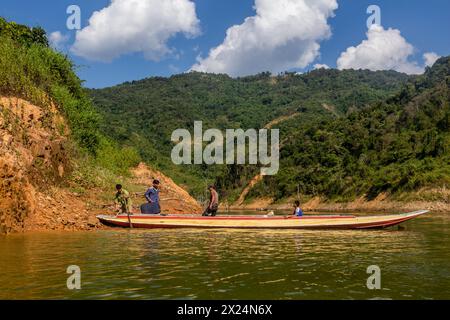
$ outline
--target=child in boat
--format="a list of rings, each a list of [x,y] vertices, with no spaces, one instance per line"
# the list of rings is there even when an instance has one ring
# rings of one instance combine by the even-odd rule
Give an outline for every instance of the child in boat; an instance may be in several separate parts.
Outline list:
[[[155,179],[154,181],[153,179],[152,187],[147,190],[145,194],[145,197],[148,202],[148,203],[141,205],[141,213],[144,214],[158,214],[162,211],[161,210],[159,202],[160,201],[159,196],[159,192],[160,192],[159,188],[160,184],[159,180]]]
[[[121,213],[131,213],[132,209],[132,204],[130,196],[128,191],[124,189],[123,188],[121,184],[117,184],[116,187],[116,192],[117,190],[114,200],[116,205],[119,209]]]
[[[299,216],[299,217],[304,215],[304,214],[301,208],[300,207],[300,201],[296,200],[294,204],[295,211],[294,209],[293,215],[298,216]]]

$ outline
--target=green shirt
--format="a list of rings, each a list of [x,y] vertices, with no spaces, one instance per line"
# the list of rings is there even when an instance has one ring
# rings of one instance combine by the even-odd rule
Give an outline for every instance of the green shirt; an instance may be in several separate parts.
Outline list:
[[[124,189],[121,189],[121,191],[118,191],[115,196],[115,203],[117,203],[121,205],[122,207],[126,207],[131,208],[131,199],[128,191]]]

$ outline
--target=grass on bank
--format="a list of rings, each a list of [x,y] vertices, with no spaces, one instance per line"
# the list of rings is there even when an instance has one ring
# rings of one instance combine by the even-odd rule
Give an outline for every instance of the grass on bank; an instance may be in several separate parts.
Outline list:
[[[45,109],[53,102],[65,117],[70,127],[70,140],[74,142],[70,150],[70,156],[75,168],[71,178],[72,182],[76,182],[80,188],[103,187],[117,181],[117,176],[127,177],[129,173],[129,168],[139,163],[140,157],[134,148],[128,147],[119,147],[117,143],[108,138],[100,132],[99,127],[103,119],[94,108],[82,85],[82,82],[74,72],[74,66],[67,56],[50,48],[44,32],[39,28],[30,28],[0,19],[0,94],[4,96],[13,96],[22,98]]]

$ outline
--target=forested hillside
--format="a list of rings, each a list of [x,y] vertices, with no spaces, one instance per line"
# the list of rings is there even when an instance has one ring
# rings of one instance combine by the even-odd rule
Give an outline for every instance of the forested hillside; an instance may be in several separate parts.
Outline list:
[[[450,58],[441,58],[421,76],[410,76],[392,71],[374,72],[363,70],[317,70],[304,74],[285,73],[275,76],[266,73],[240,78],[194,72],[165,78],[155,77],[98,90],[82,88],[82,82],[73,71],[73,64],[67,57],[49,48],[45,32],[39,28],[30,28],[0,19],[0,91],[2,98],[0,128],[3,132],[2,159],[8,163],[8,172],[22,172],[28,179],[18,178],[18,191],[23,181],[32,186],[47,186],[58,181],[84,190],[121,179],[128,174],[130,168],[142,159],[183,185],[198,198],[203,195],[207,184],[216,182],[223,197],[234,202],[251,180],[257,182],[245,191],[245,199],[270,198],[276,201],[299,195],[305,199],[317,196],[340,201],[348,201],[361,196],[371,199],[383,192],[400,198],[403,194],[423,188],[447,187],[450,179],[450,112],[449,108]],[[183,128],[191,130],[195,120],[203,120],[203,128],[279,128],[281,143],[280,171],[277,175],[254,180],[260,168],[246,165],[199,165],[175,166],[169,157],[174,144],[169,140],[174,129]]]
[[[352,113],[345,117],[302,127],[290,137],[289,142],[282,148],[281,155],[280,174],[265,178],[248,196],[270,196],[278,199],[290,196],[296,192],[298,187],[302,195],[324,195],[332,199],[350,200],[359,195],[366,195],[369,200],[384,192],[399,196],[404,192],[413,191],[423,187],[435,188],[448,186],[450,182],[450,57],[439,59],[424,75],[412,80],[395,96],[385,101]]]
[[[369,200],[381,193],[398,195],[425,187],[445,186],[450,180],[448,148],[449,94],[448,88],[449,58],[442,58],[422,76],[409,76],[393,71],[373,72],[366,70],[342,70],[319,69],[305,74],[285,73],[276,76],[266,73],[240,78],[232,78],[226,75],[191,72],[166,78],[156,77],[125,83],[114,87],[89,91],[96,107],[105,120],[101,126],[103,133],[123,146],[135,147],[141,157],[170,175],[176,181],[184,185],[196,196],[201,195],[208,183],[217,183],[224,197],[232,201],[236,200],[244,188],[260,171],[254,166],[230,165],[199,165],[175,166],[169,157],[174,144],[169,140],[174,129],[183,128],[193,131],[194,120],[203,120],[203,128],[280,128],[281,160],[279,174],[262,179],[246,193],[246,198],[269,197],[279,201],[301,193],[306,198],[316,196],[346,201],[365,195]]]
[[[384,100],[398,92],[410,77],[393,71],[384,72],[356,71],[350,70],[342,71],[321,69],[304,74],[285,73],[275,77],[266,72],[255,76],[234,79],[224,75],[197,73],[182,74],[166,78],[158,77],[125,83],[115,87],[98,90],[89,90],[95,105],[105,119],[102,128],[105,134],[123,145],[136,147],[143,158],[172,176],[174,180],[185,185],[195,194],[202,194],[206,184],[215,181],[221,185],[221,176],[227,179],[230,174],[239,176],[238,182],[234,178],[227,187],[227,195],[236,194],[258,168],[237,166],[174,166],[169,158],[173,144],[170,140],[172,131],[178,128],[185,128],[191,131],[195,120],[202,120],[205,128],[253,128],[258,129],[273,121],[273,127],[282,129],[281,140],[286,139],[294,132],[318,120],[339,118],[354,111]]]

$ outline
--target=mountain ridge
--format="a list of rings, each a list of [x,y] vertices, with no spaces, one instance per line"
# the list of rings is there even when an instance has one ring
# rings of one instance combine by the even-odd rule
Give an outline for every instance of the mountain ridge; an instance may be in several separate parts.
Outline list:
[[[232,78],[226,75],[218,75],[195,72],[167,77],[154,77],[125,83],[114,87],[97,90],[88,90],[98,111],[102,114],[106,121],[102,127],[105,134],[122,144],[136,147],[143,159],[154,164],[164,172],[170,172],[178,182],[188,186],[195,195],[201,196],[206,184],[214,182],[216,178],[214,171],[227,170],[223,168],[208,169],[204,166],[176,167],[170,163],[170,152],[173,145],[170,139],[172,131],[179,128],[192,129],[194,121],[202,120],[205,127],[223,129],[232,128],[262,128],[276,119],[288,118],[294,114],[300,114],[297,120],[308,122],[326,118],[334,118],[384,99],[398,91],[403,83],[412,77],[393,71],[385,71],[373,72],[365,70],[358,71],[350,70],[316,70],[306,74],[285,73],[274,77],[267,73],[238,78]],[[276,125],[282,132],[291,130],[292,121],[287,120]],[[330,108],[323,108],[324,104]]]

